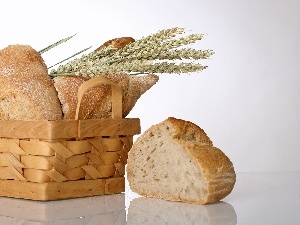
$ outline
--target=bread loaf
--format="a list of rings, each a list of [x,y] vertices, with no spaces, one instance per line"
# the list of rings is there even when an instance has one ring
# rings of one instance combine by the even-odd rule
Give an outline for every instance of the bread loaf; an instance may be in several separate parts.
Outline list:
[[[116,75],[113,74],[109,75],[102,75],[118,85],[122,90],[122,107],[123,117],[126,117],[135,105],[138,99],[158,81],[159,77],[153,74],[140,76],[123,74],[124,75]],[[92,89],[86,93],[83,97],[81,105],[84,119],[99,119],[110,118],[112,109],[111,104],[111,89],[109,85],[102,85]],[[58,93],[58,97],[61,103],[64,116],[64,119],[74,119],[77,105],[77,95],[78,89],[82,83],[83,83],[88,79],[80,76],[58,76],[54,78],[54,85]]]
[[[151,127],[147,130],[136,140],[131,149],[128,156],[127,175],[130,187],[133,191],[143,196],[154,197],[174,201],[181,201],[189,203],[202,204],[217,202],[227,196],[232,190],[235,183],[236,177],[232,162],[221,150],[215,147],[210,139],[200,127],[190,122],[170,117],[164,121]]]
[[[55,120],[62,119],[62,112],[58,96],[52,81],[48,75],[47,68],[40,54],[29,45],[10,45],[0,51],[0,120]]]

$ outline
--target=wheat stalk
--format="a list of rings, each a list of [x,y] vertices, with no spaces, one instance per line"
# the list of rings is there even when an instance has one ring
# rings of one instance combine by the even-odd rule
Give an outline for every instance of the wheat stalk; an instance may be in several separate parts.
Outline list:
[[[77,35],[75,34],[73,35],[72,35],[66,38],[64,38],[50,45],[45,48],[41,49],[43,50],[38,51],[40,55],[41,54],[42,54],[59,45],[65,42],[66,42],[75,36]]]
[[[190,48],[181,48],[183,46],[192,44],[202,39],[204,35],[202,34],[195,34],[179,37],[176,36],[184,34],[185,29],[176,27],[174,28],[162,30],[158,32],[131,43],[122,48],[117,51],[111,47],[103,48],[96,52],[93,52],[87,55],[83,55],[81,58],[75,59],[65,64],[58,67],[57,70],[52,70],[50,76],[66,75],[68,74],[85,76],[89,78],[92,77],[111,73],[118,74],[127,73],[136,74],[159,73],[174,73],[179,74],[183,73],[200,72],[208,67],[195,62],[194,60],[207,59],[215,53],[211,50],[198,50]],[[179,63],[175,62],[168,62],[171,60],[193,60],[190,62]]]
[[[149,64],[149,61],[146,60],[142,62],[138,60],[133,61],[127,61],[121,64],[117,64],[116,66],[112,67],[113,66],[92,67],[75,72],[75,75],[80,75],[84,74],[84,76],[89,77],[93,77],[99,74],[108,74],[112,73],[117,74],[129,73],[133,74],[166,73],[174,73],[179,74],[184,73],[188,73],[197,71],[201,71],[207,68],[207,67],[200,64],[182,63],[177,64],[173,62],[165,62]]]

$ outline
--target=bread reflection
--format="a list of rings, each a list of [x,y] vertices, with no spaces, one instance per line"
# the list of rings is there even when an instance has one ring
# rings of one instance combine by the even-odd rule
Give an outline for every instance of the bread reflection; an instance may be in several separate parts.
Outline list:
[[[8,224],[12,225],[17,224],[35,224],[44,225],[48,224],[55,225],[67,224],[94,225],[98,224],[115,225],[126,225],[125,194],[116,194],[114,195],[108,195],[64,200],[44,202],[19,199],[9,198],[0,198],[0,224]]]
[[[204,205],[197,205],[178,202],[164,201],[166,200],[151,198],[139,197],[131,201],[128,212],[128,218],[127,225],[151,225],[155,224],[184,225],[196,224],[207,225],[220,225],[224,224],[229,225],[237,225],[237,216],[235,211],[233,207],[229,204],[225,202],[220,202],[212,204]]]

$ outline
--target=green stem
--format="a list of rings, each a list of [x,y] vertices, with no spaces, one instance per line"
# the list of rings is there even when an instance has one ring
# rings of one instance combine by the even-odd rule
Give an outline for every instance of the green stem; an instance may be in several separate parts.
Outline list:
[[[55,42],[56,43],[50,45],[43,49],[39,51],[38,50],[39,54],[42,54],[59,45],[62,43],[63,43],[69,40],[74,37],[77,33],[73,35],[66,38],[59,40],[61,41]]]

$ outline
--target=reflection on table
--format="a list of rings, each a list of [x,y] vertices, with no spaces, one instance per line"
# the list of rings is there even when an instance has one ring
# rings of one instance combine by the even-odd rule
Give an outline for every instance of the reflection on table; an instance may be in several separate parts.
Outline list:
[[[140,197],[132,200],[129,205],[127,223],[129,225],[152,225],[156,224],[177,225],[190,224],[213,225],[220,225],[224,224],[229,225],[237,225],[237,215],[233,206],[225,202],[221,202],[213,204],[203,205],[187,204],[187,203],[167,201],[160,199]]]
[[[108,195],[84,198],[82,198],[44,202],[10,198],[0,198],[0,224],[7,225],[24,224],[47,225],[45,224],[58,225],[74,225],[78,224],[83,225],[94,225],[98,224],[113,225],[126,225],[125,194],[116,194],[114,195]]]

